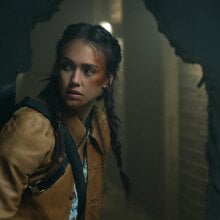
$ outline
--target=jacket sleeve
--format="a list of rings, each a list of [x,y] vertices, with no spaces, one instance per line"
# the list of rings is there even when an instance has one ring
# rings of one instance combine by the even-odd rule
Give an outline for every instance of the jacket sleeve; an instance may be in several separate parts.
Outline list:
[[[43,161],[45,157],[53,151],[54,141],[53,129],[52,129],[49,121],[41,114],[33,110],[26,108],[15,113],[9,122],[5,126],[1,132],[0,137],[0,219],[9,219],[13,217],[17,211],[18,207],[20,203],[23,190],[26,188],[29,178],[33,174]]]

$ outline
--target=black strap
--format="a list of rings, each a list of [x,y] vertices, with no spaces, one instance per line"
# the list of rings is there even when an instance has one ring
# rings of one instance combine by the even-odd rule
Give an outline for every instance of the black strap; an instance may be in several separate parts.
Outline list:
[[[77,148],[73,139],[69,131],[66,126],[62,123],[61,124],[61,131],[64,138],[66,149],[67,155],[69,159],[72,169],[72,171],[74,175],[75,184],[78,196],[78,207],[77,209],[78,213],[78,217],[81,215],[84,209],[85,204],[86,192],[86,185],[85,178],[83,172],[83,165],[81,161],[80,157],[78,153]]]
[[[64,159],[61,165],[55,170],[42,179],[32,183],[28,184],[27,188],[23,191],[23,195],[24,197],[31,196],[35,194],[38,194],[44,191],[50,187],[65,173],[65,169],[67,165],[69,162],[67,158],[64,158]],[[15,110],[16,110],[22,107],[26,106],[30,108],[34,109],[42,114],[51,121],[52,121],[53,116],[51,112],[49,110],[44,104],[37,101],[27,96],[20,101],[20,102],[15,105]],[[56,147],[56,142],[55,145]]]
[[[64,158],[63,162],[62,162],[61,166],[52,172],[47,176],[42,179],[32,183],[28,184],[27,188],[23,191],[23,195],[21,196],[28,197],[29,197],[35,194],[39,194],[43,192],[50,187],[65,173],[65,169],[69,162],[67,158]]]
[[[49,109],[48,110],[47,106],[40,102],[31,98],[28,96],[24,97],[17,105],[16,103],[15,109],[17,109],[21,107],[26,106],[31,108],[34,109],[42,114],[51,121],[52,121],[53,117],[53,115]]]

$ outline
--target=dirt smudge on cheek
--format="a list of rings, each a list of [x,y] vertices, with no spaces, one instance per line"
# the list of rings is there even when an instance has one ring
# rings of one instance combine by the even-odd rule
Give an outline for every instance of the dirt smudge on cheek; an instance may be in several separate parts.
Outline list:
[[[105,76],[100,74],[101,75],[98,75],[94,78],[90,80],[90,84],[97,87],[102,87],[105,81]]]

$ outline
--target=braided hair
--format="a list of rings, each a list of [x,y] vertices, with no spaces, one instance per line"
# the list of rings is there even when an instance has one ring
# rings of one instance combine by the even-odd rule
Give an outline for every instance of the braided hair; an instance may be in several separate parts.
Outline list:
[[[114,83],[117,78],[117,73],[121,59],[121,49],[117,40],[106,30],[102,26],[98,25],[93,25],[86,23],[70,24],[64,32],[62,37],[58,43],[56,49],[56,58],[53,69],[52,73],[49,77],[49,82],[39,95],[40,98],[46,102],[50,109],[54,112],[56,120],[55,122],[61,120],[61,112],[60,108],[62,100],[59,93],[58,84],[57,74],[59,70],[59,63],[62,57],[64,49],[69,42],[75,39],[82,39],[91,44],[98,50],[102,52],[105,58],[106,74],[113,77],[113,82],[109,87],[104,89],[103,94],[96,99],[104,100],[104,105],[110,130],[110,136],[112,149],[114,153],[116,160],[117,165],[119,169],[121,180],[127,196],[129,193],[129,180],[124,171],[123,170],[121,149],[122,145],[119,138],[119,130],[120,120],[117,116],[115,111],[114,96]]]

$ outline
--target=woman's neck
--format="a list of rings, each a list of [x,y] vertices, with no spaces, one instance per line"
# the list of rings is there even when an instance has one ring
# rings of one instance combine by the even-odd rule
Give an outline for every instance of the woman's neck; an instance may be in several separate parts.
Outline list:
[[[78,109],[64,108],[63,110],[63,114],[64,118],[68,119],[69,118],[73,117],[73,116],[77,115],[77,116],[83,124],[84,122],[85,124],[85,121],[91,111],[92,107],[92,106],[89,108],[84,109],[82,108]]]

